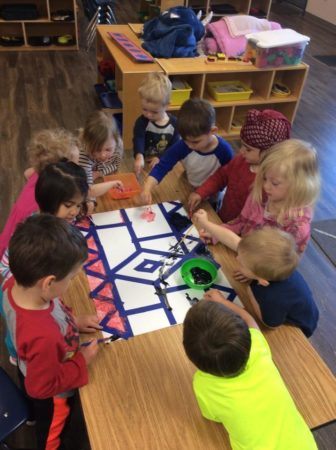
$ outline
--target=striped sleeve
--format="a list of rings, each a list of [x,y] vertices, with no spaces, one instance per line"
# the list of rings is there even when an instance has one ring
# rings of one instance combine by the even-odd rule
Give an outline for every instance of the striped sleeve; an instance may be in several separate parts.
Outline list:
[[[85,153],[81,152],[80,151],[79,161],[79,165],[84,169],[86,173],[87,179],[88,184],[91,185],[93,184],[93,162]]]

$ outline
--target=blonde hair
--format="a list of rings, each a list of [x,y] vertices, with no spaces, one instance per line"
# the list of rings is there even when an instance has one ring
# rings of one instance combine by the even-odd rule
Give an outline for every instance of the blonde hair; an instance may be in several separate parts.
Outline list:
[[[275,145],[270,148],[264,156],[259,167],[253,187],[252,192],[252,197],[254,201],[262,204],[264,179],[267,172],[272,169],[277,171],[289,184],[288,192],[277,219],[280,224],[286,212],[291,215],[291,208],[301,208],[314,205],[319,193],[320,181],[317,154],[315,149],[310,143],[296,139],[289,139]]]
[[[157,104],[161,104],[165,106],[169,104],[172,87],[172,83],[166,75],[162,73],[149,73],[143,80],[139,87],[138,92],[141,98],[151,103]]]
[[[296,246],[294,238],[289,234],[277,228],[266,227],[254,231],[242,238],[238,246],[239,257],[243,260],[243,264],[258,277],[270,281],[277,281],[285,279],[289,277],[298,265],[299,257],[296,251]]]
[[[116,121],[112,114],[107,113],[101,110],[99,110],[91,114],[88,118],[83,129],[80,130],[80,137],[83,149],[90,157],[95,153],[100,151],[107,140],[113,138],[117,144],[120,139],[120,135]]]
[[[49,164],[59,162],[62,158],[66,158],[70,160],[74,159],[75,154],[78,150],[78,139],[70,132],[64,129],[60,128],[58,129],[42,130],[34,134],[28,146],[29,163],[38,174]]]

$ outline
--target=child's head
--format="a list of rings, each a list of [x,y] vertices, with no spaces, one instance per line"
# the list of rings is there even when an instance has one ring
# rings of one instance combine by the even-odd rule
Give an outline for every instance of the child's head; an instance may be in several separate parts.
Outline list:
[[[31,215],[25,222],[18,225],[9,243],[9,267],[18,285],[27,288],[38,286],[44,289],[45,296],[44,300],[49,300],[54,297],[62,295],[66,290],[71,279],[76,274],[87,257],[87,246],[85,238],[79,230],[63,220],[48,214]]]
[[[239,270],[247,277],[258,280],[260,284],[267,285],[269,281],[279,281],[288,278],[293,272],[297,266],[299,261],[299,257],[296,251],[296,245],[294,239],[291,235],[276,228],[266,227],[254,231],[242,238],[238,246],[238,254],[237,259],[239,263]]]
[[[99,109],[90,115],[85,124],[84,128],[81,132],[81,139],[84,150],[89,157],[97,161],[105,162],[111,158],[115,150],[117,143],[120,138],[118,127],[115,118],[111,115]]]
[[[46,165],[57,162],[64,158],[72,161],[78,164],[79,157],[78,140],[72,133],[64,129],[52,129],[50,130],[43,130],[34,134],[28,146],[29,161],[31,165],[37,173],[40,173]]]
[[[313,205],[319,193],[319,174],[317,154],[312,145],[301,140],[293,139],[289,139],[273,146],[265,156],[261,162],[254,184],[252,193],[253,197],[256,201],[261,202],[263,197],[263,192],[265,192],[269,201],[281,204],[280,215],[286,212],[290,212],[290,208],[298,208]]]
[[[207,101],[200,99],[190,99],[183,103],[178,115],[177,128],[182,138],[190,149],[199,151],[201,152],[207,149],[212,139],[214,133],[217,129],[215,125],[216,115],[214,107]]]
[[[143,115],[149,120],[154,122],[161,119],[165,111],[168,104],[169,104],[172,87],[171,81],[169,79],[164,73],[149,73],[143,80],[138,90],[140,96],[142,111]]]
[[[243,156],[249,164],[259,164],[261,158],[266,151],[275,144],[290,138],[291,125],[287,118],[281,113],[277,111],[268,109],[261,111],[254,109],[250,109],[247,114],[240,133],[241,141],[241,152]]]
[[[247,324],[242,318],[220,303],[212,301],[202,300],[191,308],[188,312],[184,321],[183,336],[183,344],[188,357],[199,370],[216,376],[231,377],[239,375],[244,369],[247,363],[249,357],[251,346],[251,337]]]
[[[85,207],[84,203],[86,199],[89,189],[85,172],[83,168],[72,162],[68,161],[62,161],[55,164],[51,164],[45,167],[40,174],[35,189],[35,195],[36,201],[42,213],[48,213],[71,222],[76,218],[83,208],[85,213]]]

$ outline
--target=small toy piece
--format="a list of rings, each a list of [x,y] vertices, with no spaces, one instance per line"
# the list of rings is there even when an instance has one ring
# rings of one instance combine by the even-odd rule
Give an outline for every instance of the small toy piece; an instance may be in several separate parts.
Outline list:
[[[213,55],[208,55],[206,61],[206,62],[211,63],[215,62],[217,61],[217,57]]]
[[[226,55],[223,53],[217,53],[217,57],[218,61],[225,61],[226,59]]]

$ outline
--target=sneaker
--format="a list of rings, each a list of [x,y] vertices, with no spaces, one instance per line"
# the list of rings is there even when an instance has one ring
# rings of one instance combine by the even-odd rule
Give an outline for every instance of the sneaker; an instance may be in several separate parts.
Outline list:
[[[16,357],[10,356],[9,357],[9,361],[12,365],[16,366],[18,365],[18,361]]]

